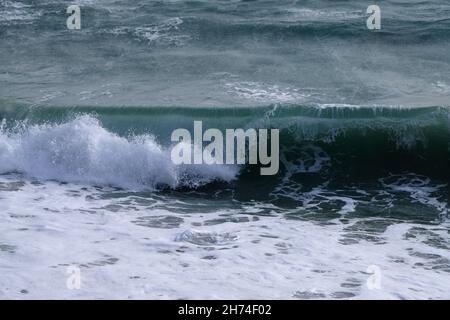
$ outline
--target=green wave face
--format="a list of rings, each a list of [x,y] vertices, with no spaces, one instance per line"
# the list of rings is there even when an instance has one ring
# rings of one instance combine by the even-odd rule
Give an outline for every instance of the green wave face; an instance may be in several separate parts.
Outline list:
[[[0,108],[0,117],[4,120],[3,130],[30,126],[63,124],[81,115],[88,115],[96,118],[104,129],[120,136],[128,137],[145,134],[153,135],[159,143],[166,147],[171,144],[170,137],[173,130],[183,127],[193,133],[193,121],[203,121],[203,130],[210,128],[224,129],[272,128],[280,130],[280,156],[285,163],[281,165],[286,169],[287,163],[304,163],[304,171],[308,173],[307,162],[311,166],[320,159],[324,163],[320,170],[315,170],[318,175],[328,175],[353,178],[370,177],[391,172],[410,171],[448,178],[450,174],[450,109],[446,107],[431,107],[415,108],[375,106],[369,107],[326,105],[317,106],[280,105],[252,108],[199,108],[93,107],[36,107],[11,105]]]

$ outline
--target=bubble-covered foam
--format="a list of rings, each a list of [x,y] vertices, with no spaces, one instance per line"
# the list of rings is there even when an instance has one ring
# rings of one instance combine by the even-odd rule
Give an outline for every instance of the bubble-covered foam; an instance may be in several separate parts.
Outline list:
[[[166,193],[125,192],[120,190],[47,181],[43,183],[30,182],[21,175],[0,175],[0,298],[13,299],[77,299],[109,298],[114,299],[338,299],[449,299],[448,283],[450,279],[449,224],[422,224],[398,221],[381,217],[353,218],[351,213],[346,215],[345,221],[333,220],[329,223],[315,223],[311,220],[287,219],[282,215],[265,215],[268,205],[234,203],[234,209],[223,209],[223,202],[184,194],[174,197]],[[80,267],[82,281],[81,290],[67,290],[68,266]],[[381,286],[374,288],[369,285],[374,276],[373,270],[377,271]],[[215,225],[206,221],[235,217]],[[189,204],[193,206],[192,212],[182,209]]]

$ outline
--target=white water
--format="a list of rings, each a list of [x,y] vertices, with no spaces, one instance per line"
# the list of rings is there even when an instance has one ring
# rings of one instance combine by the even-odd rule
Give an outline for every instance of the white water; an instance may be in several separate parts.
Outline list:
[[[436,226],[401,223],[391,225],[375,236],[380,240],[361,239],[350,243],[343,241],[353,233],[346,229],[352,224],[336,221],[322,225],[302,220],[287,220],[281,215],[264,216],[257,215],[268,208],[256,203],[243,208],[225,208],[212,211],[208,207],[182,200],[134,193],[123,194],[119,191],[69,184],[30,182],[17,175],[1,175],[0,181],[0,298],[126,298],[175,299],[179,298],[200,299],[272,298],[276,299],[307,298],[384,298],[391,299],[450,298],[448,287],[450,282],[448,224]],[[72,291],[65,285],[68,279],[67,268],[73,265],[81,268],[81,289]],[[373,265],[379,267],[380,288],[372,289],[366,283],[373,275],[366,270]]]
[[[230,166],[214,166],[202,165],[178,167],[172,164],[170,157],[170,150],[163,148],[151,135],[141,135],[128,138],[120,137],[102,127],[97,119],[87,115],[77,117],[70,121],[62,124],[25,126],[14,133],[0,128],[0,173],[17,172],[24,173],[30,177],[46,180],[54,180],[66,182],[78,182],[104,186],[108,185],[130,189],[145,190],[152,190],[159,186],[165,186],[174,187],[186,185],[199,185],[217,179],[228,181],[234,179],[238,172],[238,168]]]

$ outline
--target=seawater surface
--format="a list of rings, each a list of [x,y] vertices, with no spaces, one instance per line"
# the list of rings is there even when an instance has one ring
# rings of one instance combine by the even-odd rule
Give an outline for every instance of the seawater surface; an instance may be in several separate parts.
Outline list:
[[[450,5],[445,1],[381,1],[382,29],[375,32],[366,29],[367,4],[359,1],[122,1],[81,1],[82,30],[67,30],[65,26],[67,1],[0,1],[0,298],[14,299],[73,298],[151,299],[450,299],[450,226],[449,222],[450,172],[450,78],[449,37]],[[192,131],[194,120],[202,120],[204,128],[275,128],[280,130],[280,171],[275,176],[260,176],[259,165],[172,165],[170,133],[179,127]],[[70,267],[80,268],[81,289],[70,290]]]

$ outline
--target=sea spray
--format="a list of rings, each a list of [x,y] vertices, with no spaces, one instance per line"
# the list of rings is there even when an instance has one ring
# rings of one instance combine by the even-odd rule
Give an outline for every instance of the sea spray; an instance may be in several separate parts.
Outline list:
[[[67,182],[80,182],[103,185],[108,185],[136,189],[153,189],[157,187],[176,187],[186,185],[193,186],[217,179],[232,180],[237,171],[232,168],[224,168],[203,166],[199,168],[182,167],[173,165],[170,159],[170,152],[155,141],[154,137],[150,135],[137,135],[129,138],[121,137],[102,127],[98,119],[88,115],[81,115],[68,122],[60,124],[53,124],[33,125],[20,132],[10,133],[3,129],[0,136],[0,172],[5,173],[13,171],[23,172],[32,177],[40,179],[49,179]]]

